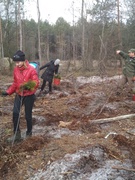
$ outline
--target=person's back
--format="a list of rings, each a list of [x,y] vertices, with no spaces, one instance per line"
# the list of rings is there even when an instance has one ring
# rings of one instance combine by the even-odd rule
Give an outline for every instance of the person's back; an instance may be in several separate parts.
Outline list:
[[[54,74],[57,74],[58,73],[60,60],[58,59],[54,60],[52,60],[46,64],[41,67],[40,68],[41,71],[42,69],[46,68],[42,75],[41,74],[41,78],[43,79],[43,81],[41,88],[41,92],[43,91],[46,85],[46,82],[48,82],[49,86],[49,93],[52,93],[52,85]]]
[[[39,76],[40,67],[40,63],[35,61],[30,62],[28,63],[35,68],[37,72],[38,76]]]

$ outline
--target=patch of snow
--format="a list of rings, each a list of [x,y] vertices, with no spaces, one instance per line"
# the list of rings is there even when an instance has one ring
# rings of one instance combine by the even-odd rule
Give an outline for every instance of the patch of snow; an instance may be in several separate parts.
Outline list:
[[[120,80],[122,76],[123,75],[119,75],[111,77],[106,77],[102,78],[99,76],[93,76],[86,78],[88,77],[82,77],[84,76],[77,77],[77,82],[80,83],[84,84],[89,83],[98,83],[114,80]]]
[[[36,135],[44,135],[44,134],[50,137],[56,138],[60,138],[64,135],[68,135],[71,136],[76,134],[79,135],[82,133],[79,131],[72,131],[67,128],[59,128],[56,126],[44,126],[34,125],[33,128],[33,134]]]
[[[121,162],[115,159],[113,160],[107,160],[107,156],[103,149],[97,146],[97,147],[88,148],[83,150],[79,150],[77,153],[73,154],[67,154],[63,159],[55,161],[48,165],[47,169],[45,170],[40,169],[40,170],[31,177],[30,176],[29,180],[40,180],[38,179],[47,180],[63,180],[67,179],[74,180],[106,180],[110,179],[121,180],[129,179],[131,180],[135,179],[135,175],[134,172],[122,170],[113,169],[112,167],[115,166],[120,166],[130,168],[132,168],[132,164],[130,160],[124,161],[126,162]],[[89,157],[93,157],[93,163],[91,160]],[[94,166],[95,161],[98,165],[99,166]],[[82,163],[81,159],[85,159]]]

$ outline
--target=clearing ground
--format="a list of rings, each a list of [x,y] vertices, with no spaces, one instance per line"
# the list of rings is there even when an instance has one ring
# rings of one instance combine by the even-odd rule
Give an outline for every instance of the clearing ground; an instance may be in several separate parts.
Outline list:
[[[121,76],[116,76],[101,78],[97,76],[87,78],[85,77],[70,78],[62,79],[59,87],[54,87],[53,94],[43,94],[36,99],[33,110],[33,136],[18,143],[7,144],[6,139],[12,135],[12,112],[14,96],[0,97],[0,151],[1,156],[0,163],[0,179],[13,180],[39,179],[52,180],[67,179],[72,180],[76,179],[81,180],[89,180],[122,179],[131,180],[135,179],[135,132],[134,128],[135,120],[135,102],[132,98],[127,96],[126,87],[118,97],[116,94],[116,88]],[[26,130],[26,125],[23,108],[22,108],[20,120],[20,127],[22,131],[22,135],[24,135]],[[1,80],[1,89],[6,89],[11,81],[11,77],[4,77]]]

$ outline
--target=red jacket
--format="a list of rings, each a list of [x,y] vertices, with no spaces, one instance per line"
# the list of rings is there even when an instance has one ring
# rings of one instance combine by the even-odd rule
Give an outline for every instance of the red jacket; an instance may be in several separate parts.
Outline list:
[[[31,95],[35,93],[39,85],[39,79],[35,68],[29,64],[29,63],[26,59],[25,63],[26,61],[26,67],[24,67],[24,66],[20,68],[16,66],[14,69],[13,76],[14,74],[14,80],[12,84],[7,90],[6,92],[10,95],[14,93],[16,93],[22,96],[26,96]],[[20,86],[21,86],[25,83],[29,81],[30,80],[31,80],[35,82],[36,83],[36,87],[35,85],[34,89],[30,90],[20,90]]]

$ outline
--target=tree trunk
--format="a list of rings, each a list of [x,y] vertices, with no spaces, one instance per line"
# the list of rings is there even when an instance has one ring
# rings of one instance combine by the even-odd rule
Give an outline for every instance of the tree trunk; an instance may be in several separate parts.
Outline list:
[[[1,19],[1,15],[0,18],[0,58],[3,58],[4,56],[3,43],[2,34],[2,30]]]
[[[39,59],[41,65],[41,48],[40,35],[40,13],[39,4],[39,0],[37,0],[37,6],[38,20],[38,47]]]
[[[76,63],[75,58],[76,60],[75,51],[75,29],[74,16],[74,1],[73,4],[73,57],[74,67],[76,67]]]
[[[82,7],[81,14],[82,28],[82,59],[84,63],[84,36],[85,32],[83,31],[85,31],[84,20],[84,0],[82,0]]]
[[[117,0],[117,16],[118,30],[118,39],[119,45],[119,49],[122,49],[122,41],[120,27],[120,8],[119,10],[120,5],[119,0]],[[120,57],[120,67],[122,67],[122,60]]]
[[[19,26],[19,34],[20,40],[19,49],[22,50],[23,50],[22,45],[22,25],[21,18],[20,5],[20,0],[18,2],[18,12]]]

